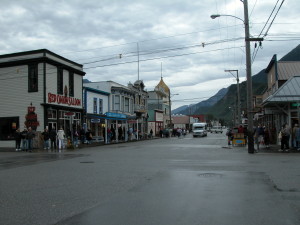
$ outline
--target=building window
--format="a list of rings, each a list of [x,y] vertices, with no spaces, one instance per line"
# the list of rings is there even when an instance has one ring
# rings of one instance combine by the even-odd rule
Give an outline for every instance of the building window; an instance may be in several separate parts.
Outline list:
[[[124,107],[125,105],[124,110],[125,112],[129,112],[129,98],[125,98]]]
[[[74,97],[74,73],[73,72],[69,72],[69,96]]]
[[[119,95],[115,95],[114,98],[114,110],[119,111],[120,111],[120,96]]]
[[[17,128],[19,128],[19,117],[1,117],[0,120],[0,128],[1,126],[0,133],[0,140],[11,140],[15,139],[15,137],[14,135]],[[23,128],[22,126],[21,130],[21,132]]]
[[[37,92],[38,90],[38,64],[33,64],[28,66],[28,92]]]
[[[101,99],[99,99],[99,114],[103,114],[103,100]]]
[[[96,114],[97,114],[97,98],[94,98],[93,101],[93,113]]]
[[[57,119],[57,110],[53,109],[48,109],[48,119]]]
[[[125,99],[124,101],[125,97],[123,96],[122,95],[121,108],[120,110],[123,112],[124,112],[124,109],[125,105],[124,107]]]
[[[57,71],[57,92],[58,94],[63,95],[63,70],[62,68],[58,68]]]

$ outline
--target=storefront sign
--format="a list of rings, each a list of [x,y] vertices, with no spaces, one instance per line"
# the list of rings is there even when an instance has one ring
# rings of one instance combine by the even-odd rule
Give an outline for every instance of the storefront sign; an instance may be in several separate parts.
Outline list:
[[[34,130],[36,130],[37,126],[39,126],[40,125],[38,120],[37,119],[37,114],[35,112],[35,107],[32,106],[32,102],[31,104],[28,108],[28,112],[26,116],[25,117],[26,121],[24,123],[27,128],[31,127]]]
[[[125,119],[126,117],[126,115],[125,114],[115,113],[110,112],[106,112],[105,115],[108,117],[120,118]]]
[[[100,123],[100,119],[91,119],[91,123]]]
[[[63,95],[48,93],[48,103],[54,103],[67,105],[72,106],[70,105],[77,106],[81,106],[81,100],[73,97],[61,96]]]

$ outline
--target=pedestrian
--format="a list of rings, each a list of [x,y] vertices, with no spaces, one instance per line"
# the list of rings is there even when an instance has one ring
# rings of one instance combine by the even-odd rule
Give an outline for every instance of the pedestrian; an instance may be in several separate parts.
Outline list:
[[[298,128],[299,130],[298,124],[295,124],[292,130],[292,147],[296,149],[298,148],[297,146],[296,133]]]
[[[42,132],[44,143],[44,150],[49,150],[50,148],[49,142],[50,140],[50,136],[49,132],[47,128],[46,129],[45,127],[44,132]]]
[[[51,150],[55,151],[56,153],[57,145],[57,135],[55,127],[52,127],[52,128],[49,134],[50,138],[51,146]]]
[[[16,151],[21,151],[21,133],[19,128],[18,128],[15,133],[16,148]]]
[[[226,134],[228,138],[228,146],[230,146],[233,138],[233,134],[231,129],[228,129],[228,132],[227,130]]]
[[[83,128],[81,128],[80,131],[80,143],[83,144],[84,144],[86,140],[85,136],[86,137],[85,133],[85,129]]]
[[[87,144],[91,144],[92,138],[92,133],[90,129],[88,129],[86,133],[86,136]]]
[[[122,139],[122,129],[121,125],[118,129],[118,140],[121,141]]]
[[[264,140],[263,141],[264,134],[264,130],[263,128],[259,123],[258,128],[257,126],[254,130],[254,139],[257,146],[257,149],[254,151],[258,152],[260,144],[263,144]]]
[[[152,140],[153,136],[153,130],[151,128],[150,133],[150,137]]]
[[[298,151],[300,151],[300,128],[298,127],[298,123],[297,125],[297,129],[295,129],[295,135],[296,145],[295,145]]]
[[[111,141],[111,136],[112,134],[110,128],[108,128],[107,131],[107,143],[110,143]]]
[[[33,146],[33,139],[35,136],[35,134],[31,127],[30,128],[29,126],[27,135],[28,145],[28,151],[31,152],[32,152]]]
[[[267,149],[271,148],[269,147],[270,143],[270,131],[268,127],[264,127],[264,143]]]
[[[75,129],[73,136],[74,140],[73,138],[74,146],[77,147],[78,147],[78,141],[79,135],[77,130]]]
[[[27,151],[28,149],[28,144],[27,135],[28,131],[27,128],[23,128],[25,129],[21,132],[21,137],[22,149],[21,147],[22,151]]]
[[[65,132],[64,131],[62,127],[61,126],[57,133],[58,145],[59,152],[61,152],[61,151],[64,147]]]
[[[289,150],[289,143],[290,133],[290,129],[288,125],[286,124],[282,126],[281,133],[281,147],[280,151],[284,151],[284,149],[287,153]]]

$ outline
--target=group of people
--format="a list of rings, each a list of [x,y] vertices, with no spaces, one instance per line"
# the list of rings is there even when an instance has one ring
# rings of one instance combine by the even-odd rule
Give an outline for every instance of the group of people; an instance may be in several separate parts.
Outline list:
[[[300,129],[298,125],[296,123],[292,129],[287,125],[289,124],[284,124],[281,129],[278,135],[279,140],[280,138],[281,144],[281,149],[280,147],[279,151],[284,151],[288,152],[290,148],[290,138],[292,138],[291,141],[292,147],[297,150],[300,151]]]
[[[56,151],[58,145],[58,149],[59,153],[65,146],[64,145],[65,133],[62,127],[56,132],[55,128],[54,128],[49,131],[47,127],[42,133],[43,143],[44,150],[51,150],[49,149]],[[16,150],[17,151],[19,151],[32,152],[33,148],[33,142],[34,138],[36,135],[35,130],[34,132],[30,126],[27,130],[26,126],[21,132],[19,127],[15,132]]]
[[[44,150],[50,150],[51,147],[51,151],[56,151],[58,145],[58,150],[60,153],[62,149],[66,147],[64,145],[65,133],[62,127],[56,132],[55,127],[49,131],[48,128],[45,128],[45,129],[42,133],[44,144],[43,142]]]
[[[26,128],[25,127],[23,131],[20,131],[20,128],[17,129],[15,133],[16,147],[16,151],[27,151],[31,152],[33,148],[33,139],[35,136],[35,134],[31,127],[27,128],[29,129]]]
[[[260,148],[260,145],[264,145],[267,149],[270,147],[270,132],[268,128],[269,127],[263,126],[259,124],[254,130],[254,140],[257,147],[257,149],[255,150],[257,153]]]

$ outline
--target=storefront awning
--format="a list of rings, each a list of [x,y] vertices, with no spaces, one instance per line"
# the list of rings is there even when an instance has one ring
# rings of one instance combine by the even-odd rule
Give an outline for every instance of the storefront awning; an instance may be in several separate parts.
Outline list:
[[[106,115],[101,116],[95,115],[91,115],[87,114],[87,118],[101,119],[116,120],[128,120],[126,118],[122,118],[110,117],[104,116]]]
[[[274,103],[285,103],[296,102],[300,102],[300,76],[295,76],[293,77],[292,77],[283,84],[282,86],[266,99],[263,102],[263,106],[268,105]]]

